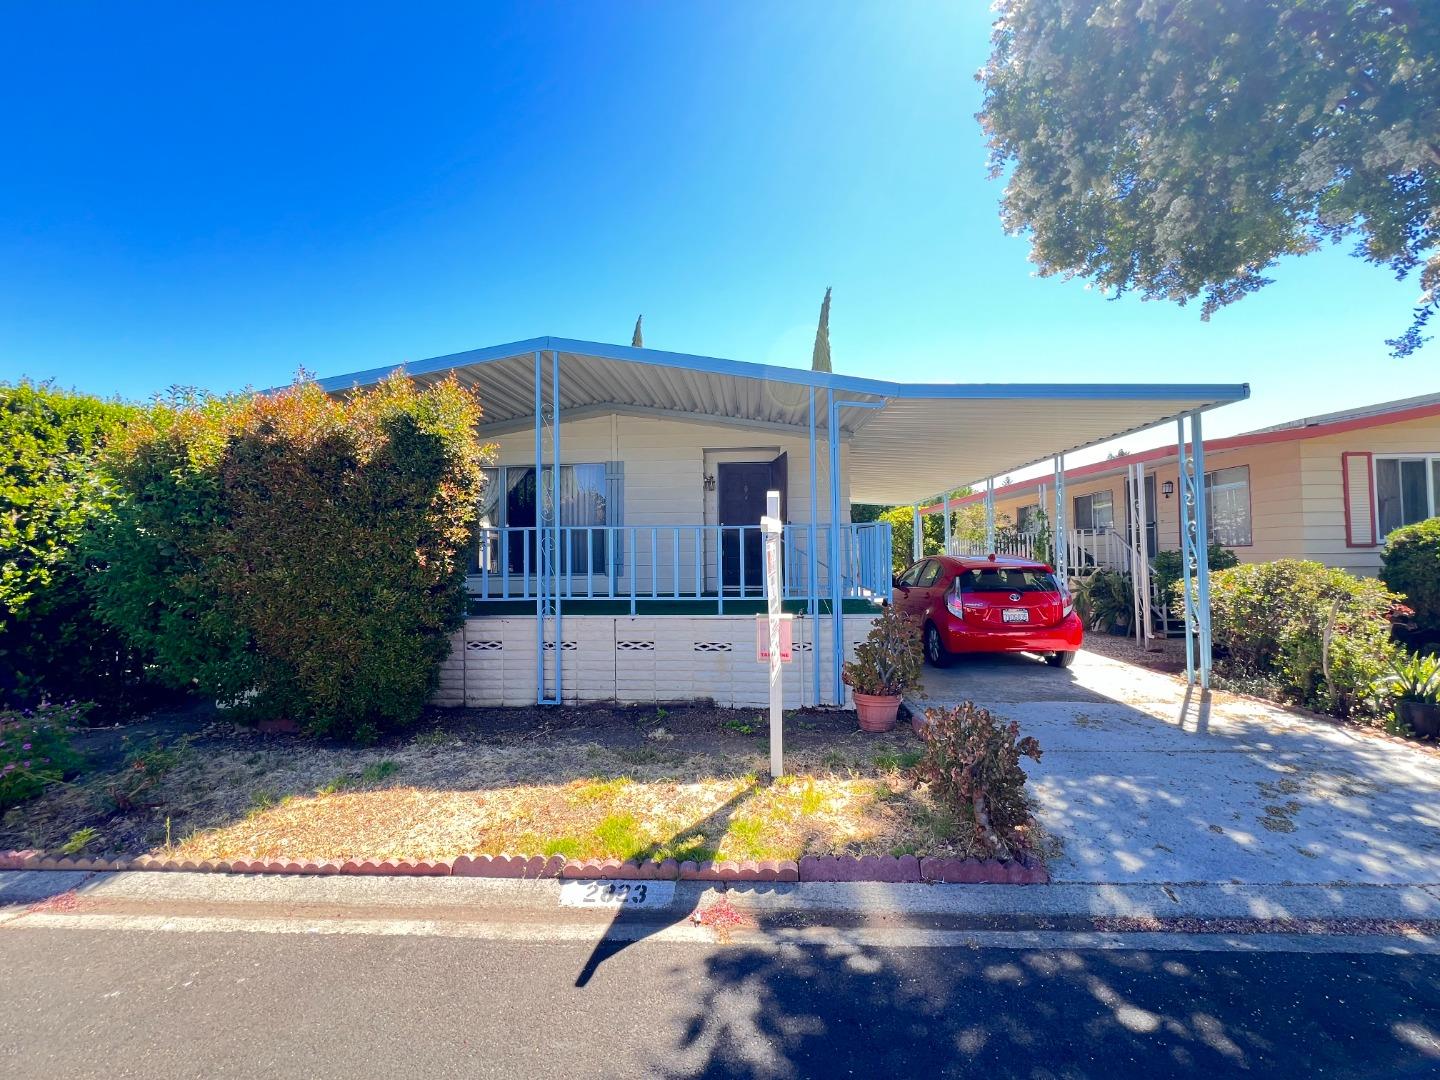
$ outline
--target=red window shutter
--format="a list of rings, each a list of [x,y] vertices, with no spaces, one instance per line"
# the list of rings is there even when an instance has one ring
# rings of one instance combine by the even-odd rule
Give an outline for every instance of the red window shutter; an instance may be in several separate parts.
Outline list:
[[[1373,486],[1372,454],[1368,452],[1343,452],[1341,456],[1342,488],[1347,547],[1374,547],[1377,543],[1376,513]]]

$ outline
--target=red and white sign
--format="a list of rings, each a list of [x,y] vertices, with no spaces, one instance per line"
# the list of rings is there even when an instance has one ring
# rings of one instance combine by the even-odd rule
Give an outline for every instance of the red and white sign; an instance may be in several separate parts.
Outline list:
[[[768,663],[770,656],[770,640],[769,617],[766,615],[756,616],[756,635],[757,663]],[[782,663],[792,662],[792,616],[787,614],[779,617],[780,656]]]

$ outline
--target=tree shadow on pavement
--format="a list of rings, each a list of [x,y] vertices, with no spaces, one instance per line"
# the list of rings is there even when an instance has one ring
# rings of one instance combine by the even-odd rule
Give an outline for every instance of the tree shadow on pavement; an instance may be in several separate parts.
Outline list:
[[[777,947],[722,949],[707,961],[707,985],[677,1042],[661,1050],[656,1072],[672,1077],[949,1076],[1017,1077],[1216,1076],[1399,1076],[1440,1074],[1440,957],[1074,950],[1028,951],[955,947],[875,949],[848,945],[781,945]]]

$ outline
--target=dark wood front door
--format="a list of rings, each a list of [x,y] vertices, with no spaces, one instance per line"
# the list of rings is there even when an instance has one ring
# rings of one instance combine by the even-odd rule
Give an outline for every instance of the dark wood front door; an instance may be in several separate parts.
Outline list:
[[[774,477],[771,462],[720,463],[717,468],[718,523],[723,526],[748,526],[743,533],[734,528],[721,529],[722,587],[728,594],[743,591],[751,596],[763,594],[763,549],[759,523],[766,510],[766,491],[771,490]]]

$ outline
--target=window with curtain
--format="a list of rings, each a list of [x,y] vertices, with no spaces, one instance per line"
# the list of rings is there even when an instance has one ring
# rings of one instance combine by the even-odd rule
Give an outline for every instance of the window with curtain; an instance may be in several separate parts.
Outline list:
[[[1114,522],[1113,491],[1105,490],[1075,497],[1073,501],[1074,522],[1072,528],[1089,531],[1113,529]]]
[[[1207,523],[1210,543],[1227,547],[1248,546],[1253,543],[1249,475],[1249,466],[1237,466],[1208,472],[1205,476],[1205,491]]]
[[[1386,537],[1393,530],[1437,515],[1437,500],[1440,496],[1440,454],[1397,457],[1376,457],[1375,462],[1375,492],[1380,538]]]
[[[469,573],[476,574],[485,571],[494,572],[499,564],[499,535],[489,531],[499,527],[501,521],[500,506],[500,496],[502,489],[502,470],[497,468],[482,468],[483,481],[477,521],[477,534],[469,562]]]
[[[514,573],[533,572],[536,562],[536,527],[541,505],[549,507],[557,496],[552,483],[553,466],[544,466],[542,484],[537,486],[534,466],[511,466],[483,469],[484,482],[478,516],[479,538],[471,559],[471,572],[507,570]],[[607,466],[587,463],[560,466],[558,495],[560,520],[566,529],[617,524],[607,506]],[[562,544],[562,573],[607,573],[608,535],[603,529],[568,532]],[[503,554],[500,534],[484,531],[501,528],[516,529],[505,540]]]

